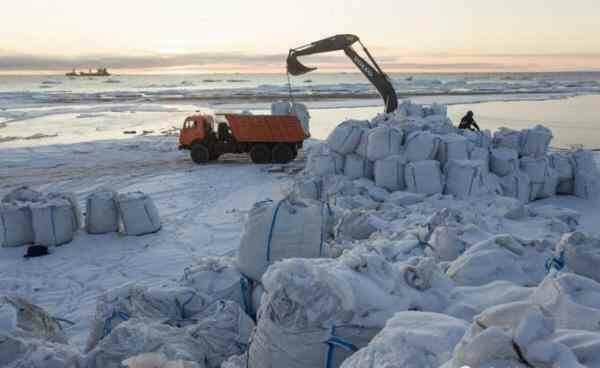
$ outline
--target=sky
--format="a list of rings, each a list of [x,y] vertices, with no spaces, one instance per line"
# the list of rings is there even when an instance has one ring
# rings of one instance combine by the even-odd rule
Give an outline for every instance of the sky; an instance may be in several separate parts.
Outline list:
[[[300,1],[278,0],[143,0],[3,0],[0,15],[0,73],[56,72],[79,68],[103,67],[133,73],[236,72],[283,72],[287,50],[338,33],[355,33],[367,45],[387,72],[452,72],[600,70],[600,34],[598,0],[413,0],[306,0]],[[307,63],[317,63],[321,71],[352,71],[355,67],[340,53],[307,58]]]

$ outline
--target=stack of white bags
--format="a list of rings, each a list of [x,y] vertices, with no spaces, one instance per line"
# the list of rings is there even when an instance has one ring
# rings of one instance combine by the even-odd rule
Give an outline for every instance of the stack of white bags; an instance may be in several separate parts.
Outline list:
[[[44,194],[25,187],[21,187],[14,190],[5,196],[0,204],[0,246],[11,247],[33,244],[45,246],[58,246],[70,242],[82,224],[81,212],[75,196],[71,193],[54,193]]]
[[[493,137],[489,131],[475,132],[456,129],[446,116],[446,109],[438,105],[425,107],[404,101],[395,113],[378,116],[371,121],[348,120],[338,125],[322,146],[312,149],[307,162],[307,175],[324,177],[341,174],[351,179],[365,178],[373,181],[379,186],[391,192],[402,190],[429,195],[438,193],[451,194],[461,198],[495,194],[517,198],[524,203],[560,194],[574,195],[587,199],[596,195],[600,187],[598,171],[591,152],[584,150],[561,152],[549,154],[549,145],[553,136],[550,130],[540,125],[520,131],[503,128],[496,132]]]
[[[90,194],[86,200],[86,212],[84,217],[74,193],[41,193],[26,187],[21,187],[14,190],[5,196],[0,204],[0,247],[15,247],[33,244],[43,246],[59,246],[72,241],[77,231],[85,225],[86,231],[91,234],[104,234],[121,230],[126,235],[142,235],[160,231],[161,225],[158,211],[151,198],[146,194],[139,192],[120,194],[108,189],[100,189]]]

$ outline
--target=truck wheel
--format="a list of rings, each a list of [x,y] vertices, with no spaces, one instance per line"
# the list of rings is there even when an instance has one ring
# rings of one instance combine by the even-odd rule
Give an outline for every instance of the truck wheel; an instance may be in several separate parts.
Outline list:
[[[250,157],[253,162],[257,164],[263,164],[270,163],[272,159],[271,151],[266,145],[262,144],[258,144],[253,147],[250,151]]]
[[[290,162],[294,159],[294,151],[292,147],[288,144],[279,143],[275,145],[272,151],[273,161],[275,163],[282,164]]]
[[[190,154],[192,161],[197,164],[202,164],[206,163],[211,160],[210,159],[211,157],[209,149],[204,145],[202,144],[194,144],[192,147]]]

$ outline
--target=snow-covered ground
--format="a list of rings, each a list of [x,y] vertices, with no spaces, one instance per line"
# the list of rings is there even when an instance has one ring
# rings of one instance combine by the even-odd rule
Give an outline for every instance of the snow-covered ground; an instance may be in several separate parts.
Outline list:
[[[52,250],[50,257],[23,259],[25,248],[0,248],[0,293],[13,292],[26,296],[55,315],[77,323],[68,331],[73,343],[83,346],[94,311],[97,296],[102,292],[133,280],[152,285],[180,277],[185,267],[193,264],[195,257],[232,254],[237,249],[245,214],[256,201],[279,198],[290,181],[287,175],[267,172],[268,166],[252,165],[245,157],[227,156],[216,164],[199,166],[192,163],[187,152],[177,150],[177,138],[173,136],[151,136],[125,139],[8,149],[0,149],[3,163],[14,163],[0,166],[0,196],[18,185],[28,185],[43,191],[49,190],[74,191],[77,195],[83,207],[85,196],[98,187],[107,186],[122,192],[141,190],[149,194],[157,204],[163,224],[162,230],[155,234],[139,237],[126,237],[115,234],[101,235],[89,235],[80,230],[73,242]]]
[[[0,143],[0,196],[20,185],[28,185],[40,191],[74,191],[83,205],[84,197],[97,188],[107,186],[122,192],[140,190],[149,194],[157,204],[163,223],[163,229],[155,234],[139,237],[126,237],[115,234],[103,235],[89,235],[80,230],[73,242],[52,250],[51,256],[26,260],[22,256],[25,248],[0,248],[0,294],[7,292],[24,295],[56,316],[76,322],[67,332],[73,344],[83,348],[98,295],[104,291],[132,281],[155,285],[180,277],[185,267],[191,265],[196,257],[233,254],[238,247],[245,215],[254,203],[268,198],[277,199],[285,194],[291,183],[291,177],[283,173],[268,172],[269,166],[252,165],[245,156],[225,156],[216,164],[199,166],[192,163],[187,152],[177,150],[177,139],[171,127],[178,127],[185,116],[197,110],[192,106],[119,106],[110,109],[89,107],[81,111],[57,111],[53,114],[43,114],[37,119],[11,123],[0,131],[3,136],[20,137]],[[554,197],[531,205],[556,204],[582,212],[581,230],[599,233],[600,203],[569,197]],[[122,134],[126,130],[136,130],[136,135]],[[52,137],[35,136],[41,133]],[[142,136],[144,130],[152,132]]]

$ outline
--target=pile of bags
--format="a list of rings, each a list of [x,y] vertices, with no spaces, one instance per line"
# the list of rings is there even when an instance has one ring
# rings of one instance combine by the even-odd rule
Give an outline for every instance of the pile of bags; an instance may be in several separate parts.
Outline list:
[[[161,223],[158,210],[150,197],[142,192],[134,192],[119,194],[111,189],[99,189],[88,196],[86,200],[86,229],[89,234],[102,234],[119,231],[120,228],[125,235],[138,236],[158,232],[161,228]]]
[[[70,242],[82,224],[82,215],[77,201],[73,193],[53,193],[45,194],[32,190],[27,187],[21,187],[14,190],[5,196],[0,204],[0,246],[11,247],[33,244],[45,246],[58,246]]]
[[[364,347],[380,330],[395,311],[428,306],[441,310],[444,302],[435,291],[447,287],[447,282],[441,273],[436,272],[434,263],[423,261],[412,265],[395,266],[374,253],[351,252],[343,254],[338,260],[316,259],[293,259],[281,261],[271,266],[262,279],[265,291],[248,354],[248,367],[339,367],[342,361],[359,348]]]
[[[161,224],[158,211],[151,198],[144,193],[138,192],[119,194],[109,189],[101,189],[89,195],[86,200],[85,222],[75,194],[71,193],[43,193],[35,191],[27,187],[20,187],[7,194],[0,203],[0,247],[13,247],[33,244],[43,246],[58,246],[72,241],[77,231],[85,224],[86,231],[91,234],[102,234],[121,230],[125,235],[142,235],[159,231]]]
[[[204,263],[187,270],[180,282],[194,287],[179,286],[175,285],[153,288],[132,284],[111,290],[99,298],[86,349],[86,367],[121,367],[121,362],[139,354],[149,353],[158,354],[168,360],[180,359],[197,363],[204,368],[218,368],[222,362],[230,356],[245,352],[254,323],[238,302],[230,299],[239,299],[240,290],[239,277],[237,283],[237,293],[233,290],[232,286],[218,279],[218,275],[233,273],[231,264],[218,263],[213,259],[207,259]],[[203,275],[206,279],[200,280]]]
[[[584,150],[548,154],[549,145],[553,136],[550,130],[540,125],[520,131],[502,128],[492,136],[489,131],[475,132],[454,128],[447,116],[446,108],[435,104],[430,107],[413,104],[409,101],[404,101],[396,112],[377,116],[372,120],[347,120],[338,125],[323,144],[310,151],[305,172],[307,177],[324,177],[336,175],[343,175],[351,179],[370,179],[378,186],[391,192],[400,190],[429,195],[441,193],[454,195],[459,198],[474,197],[496,194],[517,198],[524,203],[560,194],[574,195],[588,199],[600,192],[600,172],[596,166],[591,152]]]

